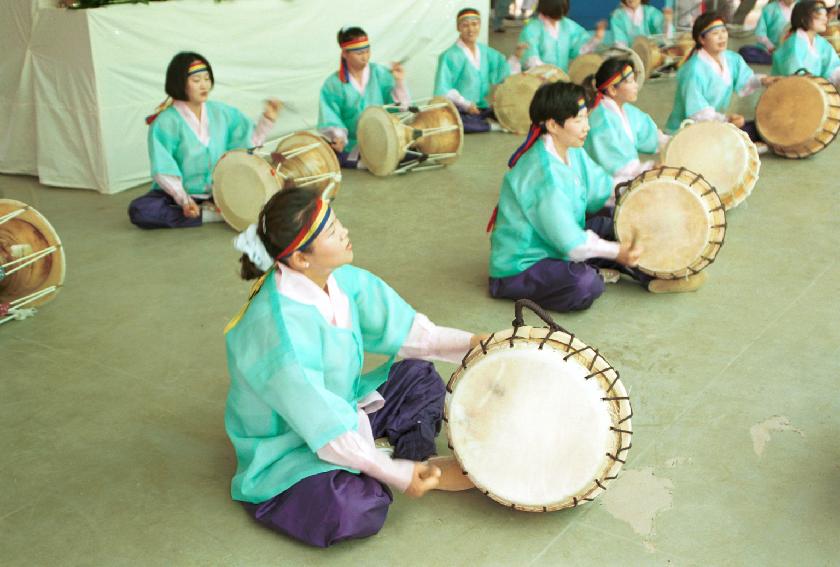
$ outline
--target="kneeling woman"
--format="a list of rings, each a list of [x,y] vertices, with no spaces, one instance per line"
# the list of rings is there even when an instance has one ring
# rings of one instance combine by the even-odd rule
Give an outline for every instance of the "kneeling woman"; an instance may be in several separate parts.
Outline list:
[[[791,33],[773,55],[772,74],[785,76],[794,74],[803,68],[813,75],[829,80],[836,86],[840,85],[840,58],[831,44],[820,35],[826,31],[828,23],[827,7],[822,1],[804,0],[794,6],[791,21]]]
[[[638,99],[639,88],[635,76],[635,71],[630,61],[622,58],[609,58],[601,65],[596,74],[587,80],[591,90],[589,95],[594,101],[589,117],[591,128],[584,146],[588,154],[612,176],[614,185],[629,180],[653,167],[654,161],[640,162],[639,153],[656,154],[668,141],[670,137],[660,132],[652,117],[632,104]]]
[[[434,366],[420,357],[457,362],[480,337],[458,330],[435,326],[375,275],[351,265],[353,253],[348,234],[327,203],[309,190],[295,188],[279,192],[267,202],[257,222],[237,238],[244,279],[258,278],[249,301],[225,329],[230,385],[224,422],[238,460],[231,497],[242,502],[255,520],[271,529],[315,546],[325,547],[342,540],[373,535],[381,529],[393,497],[388,485],[415,497],[439,486],[441,470],[422,461],[435,453],[435,438],[441,426],[445,387]],[[364,351],[388,356],[389,361],[369,373],[361,374]],[[373,438],[387,436],[394,447],[394,460],[375,449]],[[417,357],[392,364],[396,356]]]
[[[358,121],[366,107],[396,103],[405,108],[410,104],[410,96],[404,81],[404,69],[400,63],[393,63],[389,68],[370,61],[371,53],[369,40],[365,31],[358,27],[343,28],[338,32],[337,40],[341,50],[340,68],[325,80],[320,91],[319,112],[317,127],[323,136],[328,139],[342,166],[348,168],[362,167],[357,140]]]
[[[204,222],[223,220],[212,200],[212,172],[216,163],[226,151],[261,145],[276,120],[281,103],[274,99],[267,101],[263,115],[256,127],[242,112],[227,104],[207,100],[214,85],[213,70],[206,58],[195,52],[181,52],[174,56],[167,69],[165,90],[169,98],[146,120],[149,125],[148,146],[153,182],[151,192],[130,202],[129,217],[132,223],[141,228],[174,228],[199,226]]]
[[[770,86],[777,78],[755,74],[740,55],[728,49],[728,32],[724,20],[712,12],[698,16],[694,23],[691,33],[696,45],[679,70],[677,76],[678,82],[673,109],[666,125],[666,132],[675,133],[684,120],[689,118],[697,122],[708,121],[730,122],[748,133],[753,141],[758,141],[758,134],[754,122],[747,122],[742,115],[727,113],[734,92],[742,97],[747,96],[763,86]]]
[[[588,156],[583,147],[589,128],[583,87],[569,83],[558,82],[540,87],[534,95],[529,110],[532,126],[525,143],[514,153],[509,162],[510,170],[504,177],[497,208],[491,221],[490,292],[493,297],[514,299],[527,298],[548,309],[563,311],[587,309],[604,290],[604,281],[598,267],[619,268],[640,279],[648,280],[625,268],[637,264],[642,249],[630,243],[620,244],[614,241],[612,218],[598,214],[612,195],[612,177]]]

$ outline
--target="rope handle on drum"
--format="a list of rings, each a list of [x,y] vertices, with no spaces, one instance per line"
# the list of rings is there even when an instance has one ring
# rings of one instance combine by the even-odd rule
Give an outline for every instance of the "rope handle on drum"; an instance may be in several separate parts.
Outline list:
[[[616,205],[618,203],[623,191],[629,188],[633,181],[632,179],[617,184],[614,189],[614,193],[615,203]]]
[[[554,321],[552,317],[543,309],[539,305],[532,301],[527,299],[520,299],[515,302],[515,318],[512,323],[515,335],[516,329],[525,325],[523,314],[523,308],[527,307],[548,325],[549,329],[553,332],[561,331],[567,334],[571,335],[571,333]]]

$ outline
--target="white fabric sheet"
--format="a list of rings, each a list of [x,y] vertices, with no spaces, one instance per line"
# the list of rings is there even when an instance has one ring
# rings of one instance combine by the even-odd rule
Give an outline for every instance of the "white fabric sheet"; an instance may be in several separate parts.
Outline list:
[[[178,0],[73,11],[38,6],[44,0],[4,0],[0,5],[0,48],[4,49],[0,67],[0,172],[38,175],[43,184],[115,193],[149,181],[145,118],[165,96],[163,88],[167,63],[178,50],[200,51],[212,63],[217,83],[211,98],[234,105],[256,121],[267,97],[276,97],[288,103],[270,136],[316,126],[319,88],[328,74],[336,70],[340,56],[335,34],[341,26],[360,25],[371,35],[372,60],[385,64],[411,56],[405,64],[410,92],[418,98],[431,96],[438,55],[458,38],[454,19],[459,9],[470,5],[482,11],[483,38],[486,42],[488,0],[427,0],[423,2],[304,0],[228,0],[217,4],[208,0]]]

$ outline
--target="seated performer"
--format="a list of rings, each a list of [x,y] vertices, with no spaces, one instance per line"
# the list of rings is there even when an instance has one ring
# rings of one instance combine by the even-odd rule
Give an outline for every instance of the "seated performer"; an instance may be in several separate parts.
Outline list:
[[[813,75],[827,79],[836,86],[840,86],[840,59],[832,45],[820,34],[826,32],[828,21],[827,10],[823,2],[811,0],[801,0],[793,9],[791,24],[791,34],[773,54],[772,75],[793,75],[802,68]]]
[[[637,36],[668,35],[672,32],[673,11],[667,8],[663,11],[649,5],[647,0],[620,0],[620,4],[612,13],[610,19],[610,28],[615,46],[630,47]]]
[[[674,106],[666,125],[666,132],[675,133],[686,118],[696,121],[728,121],[747,132],[753,141],[759,141],[757,130],[753,121],[747,122],[741,114],[726,114],[734,91],[740,96],[747,96],[762,86],[770,86],[777,78],[754,73],[741,56],[727,49],[728,43],[728,34],[724,20],[714,13],[705,13],[696,19],[691,32],[696,45],[677,73],[678,82]]]
[[[504,177],[497,207],[487,229],[492,231],[489,270],[489,290],[492,297],[514,299],[528,298],[546,309],[565,311],[586,309],[604,292],[606,275],[600,269],[621,271],[645,284],[653,292],[689,291],[698,288],[706,276],[677,281],[653,280],[634,269],[642,252],[641,246],[633,242],[615,243],[612,218],[601,211],[613,195],[612,178],[587,155],[583,147],[589,128],[583,87],[569,83],[559,82],[541,86],[535,94],[529,109],[532,125],[526,140],[509,160],[510,171]]]
[[[463,489],[472,486],[459,468],[422,462],[436,453],[435,438],[441,427],[445,386],[433,365],[418,358],[460,362],[469,349],[487,336],[437,326],[415,310],[380,278],[351,264],[353,253],[348,231],[317,193],[300,187],[277,192],[264,207],[257,221],[237,238],[243,279],[257,279],[249,300],[225,331],[230,382],[224,422],[238,461],[230,492],[260,524],[313,546],[325,547],[343,540],[370,536],[380,531],[393,498],[389,486],[417,498],[432,489]],[[384,355],[390,359],[373,371],[362,374],[364,352]],[[393,460],[374,447],[374,439],[386,435],[393,446]],[[395,356],[413,357],[393,364]],[[455,473],[455,479],[447,479],[446,469]]]
[[[591,34],[567,16],[569,9],[569,0],[540,0],[537,7],[538,16],[527,23],[523,28],[518,41],[528,45],[521,57],[522,67],[528,69],[545,63],[557,66],[568,72],[570,62],[579,55],[591,52],[600,44],[604,37],[607,23],[603,21],[599,22],[595,34]]]
[[[738,51],[748,63],[761,64],[767,65],[771,64],[771,57],[773,53],[782,43],[784,34],[791,21],[792,10],[797,0],[772,0],[763,7],[757,26],[754,31],[758,44],[745,46]]]
[[[263,115],[256,127],[242,112],[226,104],[207,100],[214,85],[214,75],[209,62],[202,56],[193,52],[181,52],[174,56],[167,69],[165,89],[168,97],[145,121],[149,124],[148,147],[153,182],[151,191],[131,202],[128,211],[131,222],[141,228],[174,228],[199,226],[204,222],[221,221],[221,215],[212,200],[212,171],[220,157],[227,151],[261,145],[276,120],[281,105],[280,101],[274,99],[267,101]]]
[[[594,102],[589,116],[590,130],[584,146],[589,156],[612,176],[614,185],[631,179],[653,167],[654,161],[640,162],[639,153],[656,154],[670,138],[660,131],[652,118],[632,104],[637,100],[639,88],[635,78],[635,71],[630,60],[621,58],[609,58],[601,65],[596,74],[586,79],[590,97]]]
[[[512,66],[515,73],[520,69],[518,58],[514,56],[507,62],[501,53],[483,43],[478,42],[481,24],[480,13],[471,7],[458,11],[456,26],[460,36],[454,44],[440,55],[435,79],[434,96],[447,96],[455,105],[461,115],[465,133],[487,132],[496,124],[489,121],[494,116],[488,100],[492,87],[502,82],[510,74]]]
[[[342,167],[355,168],[359,166],[359,151],[357,145],[357,121],[366,107],[397,103],[408,106],[410,98],[404,82],[404,71],[401,63],[393,63],[390,68],[370,61],[370,45],[366,32],[358,27],[341,28],[338,34],[338,43],[342,50],[339,70],[325,80],[320,93],[318,128],[325,137],[331,141],[331,145],[337,154]]]

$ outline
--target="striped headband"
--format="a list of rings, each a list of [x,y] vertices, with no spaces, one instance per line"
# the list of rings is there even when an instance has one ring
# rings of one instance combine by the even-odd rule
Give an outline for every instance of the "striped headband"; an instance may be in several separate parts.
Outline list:
[[[187,76],[191,76],[198,73],[209,71],[207,64],[203,61],[199,60],[194,60],[190,65],[187,72]]]
[[[304,249],[312,243],[322,231],[326,225],[331,215],[332,210],[327,201],[318,198],[316,208],[309,220],[290,244],[274,258],[278,260],[289,256],[295,252]]]
[[[598,107],[605,95],[606,91],[609,87],[615,87],[633,75],[634,71],[632,65],[625,65],[623,69],[618,72],[596,87],[597,95],[593,104],[593,109]]]
[[[369,40],[366,35],[360,36],[338,44],[343,50],[348,51],[357,51],[369,48]]]
[[[709,23],[700,33],[699,35],[702,36],[716,29],[721,27],[725,28],[726,27],[725,23],[722,19],[718,18]]]
[[[477,10],[471,9],[467,9],[462,12],[457,16],[457,20],[459,23],[463,20],[470,19],[480,19],[480,14]]]
[[[581,97],[578,101],[578,113],[586,109],[587,107],[585,98]]]

